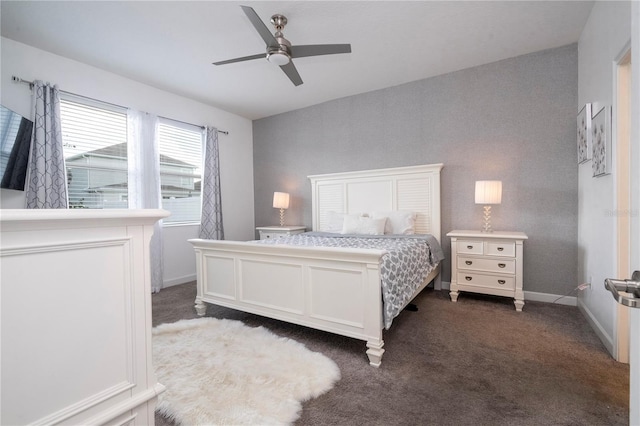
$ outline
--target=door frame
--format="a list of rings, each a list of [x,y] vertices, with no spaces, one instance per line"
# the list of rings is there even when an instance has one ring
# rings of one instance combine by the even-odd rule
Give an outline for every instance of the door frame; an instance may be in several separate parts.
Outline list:
[[[614,217],[616,221],[616,278],[630,278],[631,272],[631,180],[630,175],[631,153],[631,114],[632,78],[631,59],[632,55],[631,46],[631,40],[628,42],[614,60],[613,115],[615,119],[614,130],[615,174],[615,212]],[[616,304],[615,317],[615,325],[616,329],[614,335],[613,356],[618,362],[629,363],[630,340],[629,321],[629,308],[620,304]]]

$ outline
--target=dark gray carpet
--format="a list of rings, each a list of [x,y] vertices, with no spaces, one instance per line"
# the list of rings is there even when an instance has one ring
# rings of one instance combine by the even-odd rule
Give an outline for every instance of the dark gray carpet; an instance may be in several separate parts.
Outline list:
[[[279,335],[295,339],[314,351],[321,352],[335,361],[341,369],[342,378],[330,392],[304,403],[298,425],[628,425],[629,367],[612,359],[577,308],[536,302],[527,302],[522,313],[516,312],[511,299],[462,293],[457,303],[450,302],[447,292],[427,289],[414,300],[419,308],[418,312],[404,311],[384,335],[386,352],[379,370],[368,365],[365,342],[214,306],[208,306],[207,316],[240,320],[251,326],[264,326]],[[168,288],[153,296],[153,325],[194,317],[195,282]],[[173,425],[167,420],[156,414],[156,425]]]

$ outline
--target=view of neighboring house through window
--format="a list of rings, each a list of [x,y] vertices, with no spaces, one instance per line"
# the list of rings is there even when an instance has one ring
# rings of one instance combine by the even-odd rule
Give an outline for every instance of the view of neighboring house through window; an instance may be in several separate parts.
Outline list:
[[[161,119],[158,131],[160,162],[160,169],[162,208],[171,212],[171,216],[164,220],[165,223],[178,222],[200,222],[201,190],[201,172],[203,137],[203,130],[199,127],[167,120]]]
[[[78,101],[64,97],[61,101],[61,125],[64,154],[67,172],[67,179],[70,208],[90,208],[94,209],[113,208],[128,208],[127,120],[126,109],[99,104],[89,104],[86,100]]]
[[[64,154],[66,165],[70,208],[128,208],[127,109],[64,94],[61,104],[61,122]],[[200,127],[180,124],[169,120],[161,120],[158,131],[159,142],[162,207],[172,213],[170,217],[164,219],[164,223],[198,222],[200,218],[200,194],[203,133]]]

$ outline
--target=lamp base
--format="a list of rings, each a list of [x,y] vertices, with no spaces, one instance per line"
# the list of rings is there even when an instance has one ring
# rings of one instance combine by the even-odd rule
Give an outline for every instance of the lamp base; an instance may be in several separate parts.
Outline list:
[[[280,208],[280,226],[283,227],[284,225],[284,209],[282,208]]]
[[[485,205],[484,207],[483,220],[483,225],[481,231],[481,232],[488,233],[492,233],[493,231],[492,227],[491,226],[491,206],[489,205]]]

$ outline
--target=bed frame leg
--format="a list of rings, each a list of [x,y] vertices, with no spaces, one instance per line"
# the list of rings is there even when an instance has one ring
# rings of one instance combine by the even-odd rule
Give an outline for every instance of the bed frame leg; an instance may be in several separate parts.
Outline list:
[[[206,306],[204,302],[198,297],[196,297],[195,302],[195,309],[198,316],[204,316],[206,313]]]
[[[368,341],[366,345],[369,348],[366,352],[369,359],[370,366],[379,367],[381,364],[381,360],[382,356],[385,351],[383,348],[384,343],[381,339],[379,342],[372,341]]]

